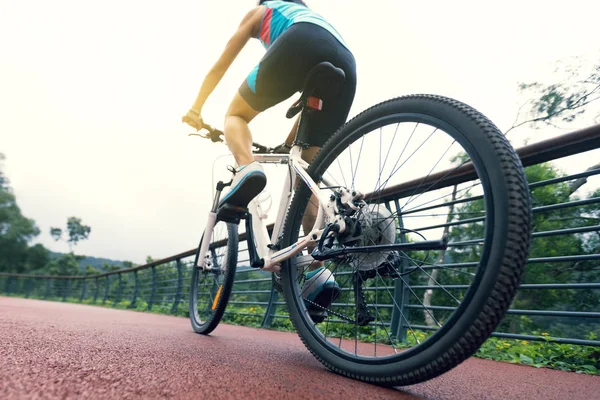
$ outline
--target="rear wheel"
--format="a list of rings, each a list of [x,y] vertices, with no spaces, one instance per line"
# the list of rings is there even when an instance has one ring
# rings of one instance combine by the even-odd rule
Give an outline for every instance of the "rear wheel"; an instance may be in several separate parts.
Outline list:
[[[235,278],[238,252],[238,233],[236,224],[217,222],[214,228],[210,245],[205,262],[209,268],[205,271],[197,267],[199,254],[204,235],[200,242],[194,263],[191,282],[189,308],[191,324],[195,332],[202,334],[208,334],[214,330],[220,321],[226,308],[232,289]]]
[[[326,261],[325,265],[334,275],[341,294],[323,309],[324,320],[314,319],[316,304],[303,296],[307,267],[300,267],[301,257],[290,259],[282,267],[282,283],[291,319],[305,345],[325,366],[338,373],[361,380],[390,386],[413,384],[442,374],[472,355],[500,323],[516,292],[527,257],[531,230],[529,192],[520,161],[507,140],[491,122],[471,107],[454,100],[437,96],[421,95],[398,98],[372,107],[344,125],[324,146],[307,171],[317,183],[324,179],[332,185],[368,193],[359,211],[345,210],[347,226],[354,226],[353,242],[338,236],[334,246],[357,247],[450,238],[447,250],[383,251],[348,255]],[[306,234],[301,223],[310,200],[310,190],[301,183],[288,210],[282,244],[287,247]]]

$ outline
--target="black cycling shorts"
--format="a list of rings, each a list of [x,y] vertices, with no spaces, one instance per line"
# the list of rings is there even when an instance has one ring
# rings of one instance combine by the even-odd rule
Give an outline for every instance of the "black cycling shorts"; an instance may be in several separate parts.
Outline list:
[[[322,111],[311,113],[303,119],[303,131],[307,137],[297,137],[299,142],[321,147],[334,132],[345,123],[354,98],[356,87],[356,69],[355,60],[351,52],[343,45],[327,30],[317,25],[303,22],[294,24],[289,28],[274,42],[258,65],[239,88],[239,93],[254,110],[263,111],[287,99],[302,89],[309,71],[319,63],[327,61],[344,70],[346,77],[342,91],[336,99],[324,102]]]

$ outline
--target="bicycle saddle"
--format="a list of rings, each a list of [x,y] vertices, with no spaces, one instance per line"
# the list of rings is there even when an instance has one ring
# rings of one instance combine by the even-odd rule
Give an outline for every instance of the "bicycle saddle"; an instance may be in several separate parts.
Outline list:
[[[305,107],[320,109],[321,101],[327,101],[336,97],[340,92],[343,86],[345,79],[345,75],[344,71],[328,62],[322,62],[310,70],[305,81],[304,87],[300,99],[290,107],[286,114],[286,118],[292,118]],[[309,104],[309,98],[316,98],[317,105]]]

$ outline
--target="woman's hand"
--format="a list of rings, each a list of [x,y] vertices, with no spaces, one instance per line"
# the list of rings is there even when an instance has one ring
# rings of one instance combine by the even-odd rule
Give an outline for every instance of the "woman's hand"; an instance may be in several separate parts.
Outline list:
[[[187,113],[187,114],[182,117],[182,122],[186,123],[197,130],[199,130],[203,128],[204,124],[201,116],[199,112],[193,109],[190,109]]]

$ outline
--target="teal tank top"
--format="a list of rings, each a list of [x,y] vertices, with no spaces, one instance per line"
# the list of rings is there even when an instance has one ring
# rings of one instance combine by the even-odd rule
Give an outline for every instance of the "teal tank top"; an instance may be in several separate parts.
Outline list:
[[[315,12],[300,4],[289,2],[275,0],[273,1],[267,1],[262,4],[266,9],[257,38],[261,41],[265,48],[269,48],[272,43],[293,24],[303,22],[311,23],[320,26],[328,31],[345,47],[348,48],[341,36],[332,25],[328,23],[325,19]]]

